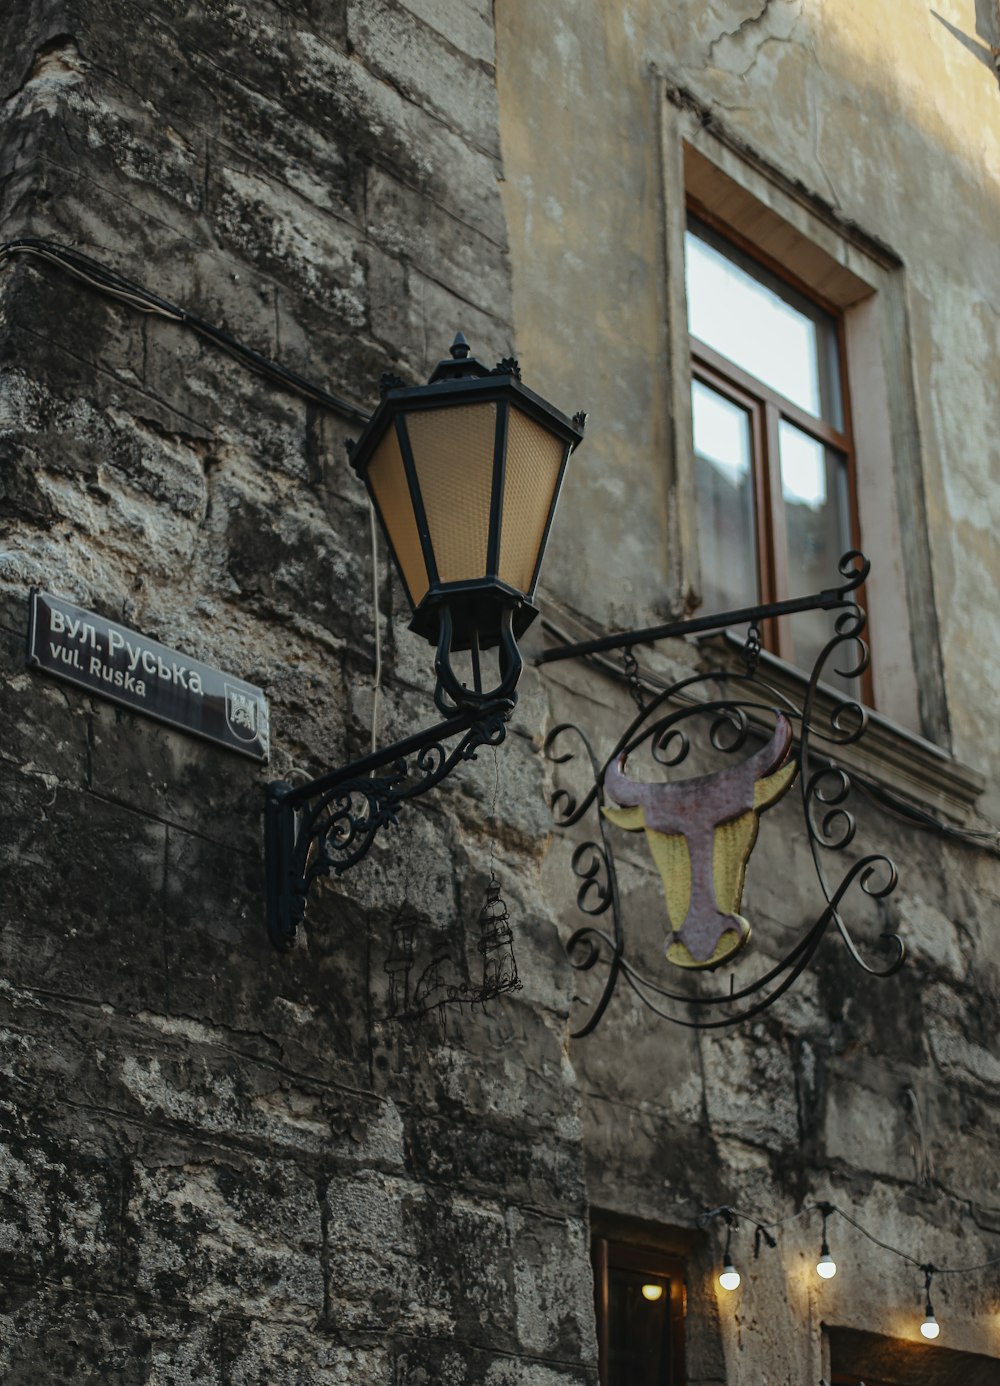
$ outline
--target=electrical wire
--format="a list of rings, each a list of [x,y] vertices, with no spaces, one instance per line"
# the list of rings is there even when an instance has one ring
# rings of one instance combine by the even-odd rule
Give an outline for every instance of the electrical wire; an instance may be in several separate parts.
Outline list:
[[[40,238],[24,237],[0,244],[0,265],[19,255],[30,256],[53,265],[99,292],[139,311],[175,322],[188,328],[283,389],[359,424],[367,423],[370,416],[362,410],[258,352],[231,334],[185,309],[157,295],[79,251]]]
[[[908,1262],[919,1269],[924,1269],[927,1263],[879,1239],[848,1213],[837,1205],[830,1203],[830,1208],[844,1219],[872,1243]],[[1000,1265],[1000,1256],[975,1265],[946,1267],[934,1263],[934,1274],[965,1274],[977,1272]],[[815,1209],[819,1206],[813,1204],[810,1208]]]
[[[706,1211],[698,1216],[697,1221],[700,1226],[705,1226],[712,1218],[721,1217],[730,1227],[734,1218],[741,1220],[759,1229],[769,1229],[800,1219],[810,1213],[816,1212],[839,1215],[874,1245],[898,1257],[920,1270],[925,1270],[929,1263],[902,1250],[880,1239],[849,1213],[833,1202],[806,1202],[802,1208],[781,1218],[766,1221],[739,1208],[724,1206]],[[942,1266],[934,1263],[934,1275],[969,1274],[1000,1266],[1000,1255],[983,1262],[966,1266]]]
[[[374,623],[374,669],[371,718],[371,738],[370,747],[373,755],[377,747],[378,706],[382,674],[381,643],[381,622],[379,602],[377,532],[375,509],[369,498],[372,569],[372,592]]]

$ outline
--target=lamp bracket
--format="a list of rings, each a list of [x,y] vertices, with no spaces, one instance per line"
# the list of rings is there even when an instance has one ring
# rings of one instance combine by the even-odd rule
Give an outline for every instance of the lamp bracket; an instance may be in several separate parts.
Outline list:
[[[473,689],[460,682],[452,664],[454,629],[451,606],[446,601],[438,607],[439,636],[435,659],[436,684],[434,700],[439,710],[446,715],[464,709],[485,706],[498,700],[516,699],[515,691],[523,666],[523,659],[513,631],[514,602],[504,604],[500,615],[498,652],[499,682],[495,687],[484,692],[482,686],[481,655],[477,633],[474,628],[470,651],[473,681]]]
[[[278,780],[268,785],[265,809],[265,861],[268,930],[275,947],[285,951],[294,944],[297,927],[305,915],[307,895],[315,879],[331,872],[340,876],[364,858],[381,829],[397,824],[400,807],[438,785],[462,762],[473,759],[481,746],[497,746],[505,740],[507,723],[517,700],[513,692],[509,695],[462,708],[446,720],[298,787]]]
[[[573,737],[582,748],[587,786],[583,792],[558,787],[550,803],[557,826],[570,830],[593,812],[597,836],[577,843],[571,859],[580,911],[593,919],[609,912],[610,930],[586,922],[567,942],[568,959],[579,972],[607,968],[588,1013],[573,1037],[589,1035],[600,1023],[620,980],[659,1017],[689,1028],[710,1029],[731,1025],[759,1014],[780,997],[805,969],[831,924],[836,928],[854,962],[871,976],[888,977],[900,969],[905,955],[901,939],[887,932],[880,939],[889,961],[879,967],[865,960],[845,920],[845,904],[854,887],[878,902],[892,893],[898,880],[892,860],[877,851],[854,858],[837,883],[828,877],[828,860],[855,840],[856,820],[845,804],[852,788],[849,773],[833,759],[837,748],[856,744],[867,727],[867,710],[848,693],[839,694],[824,684],[824,698],[834,697],[832,709],[817,703],[818,686],[829,664],[842,679],[857,680],[868,666],[864,613],[853,597],[871,567],[864,555],[852,550],[839,561],[843,586],[806,597],[554,647],[536,659],[542,664],[750,622],[752,628],[769,617],[813,610],[836,611],[833,636],[819,652],[802,699],[795,701],[760,675],[754,651],[747,652],[744,671],[711,668],[637,698],[638,709],[606,759],[599,756],[584,731],[570,722],[552,728],[543,747],[553,765],[566,765],[578,757],[567,744]],[[612,810],[619,828],[652,832],[665,885],[684,921],[671,919],[675,932],[667,938],[668,958],[683,941],[698,900],[703,915],[749,934],[749,926],[738,913],[742,875],[731,912],[712,896],[712,834],[738,821],[749,827],[739,872],[744,870],[757,830],[733,793],[741,772],[763,762],[783,737],[790,750],[779,793],[790,787],[796,771],[806,838],[823,900],[818,914],[776,963],[747,985],[707,990],[699,983],[670,989],[640,970],[627,954],[624,914],[615,861],[615,840],[605,810],[605,779],[634,796],[617,802],[647,806]],[[706,729],[707,750],[728,755],[741,750],[751,735],[773,738],[747,762],[676,785],[643,785],[624,780],[623,767],[627,756],[644,749],[659,766],[674,767],[687,760],[691,732],[700,725]],[[680,964],[689,978],[720,966],[741,944],[720,945],[713,956],[710,945]],[[687,905],[677,906],[676,868],[662,865],[670,852],[688,862]],[[759,790],[778,781],[773,757],[756,785]]]

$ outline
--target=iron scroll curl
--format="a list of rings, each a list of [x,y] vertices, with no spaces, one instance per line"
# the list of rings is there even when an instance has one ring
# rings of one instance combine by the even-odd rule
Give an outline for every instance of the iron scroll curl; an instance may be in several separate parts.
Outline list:
[[[498,747],[505,738],[514,703],[513,697],[495,699],[465,710],[422,733],[299,788],[278,781],[269,785],[265,811],[268,862],[268,926],[273,944],[283,951],[293,946],[310,887],[320,876],[342,874],[365,857],[382,829],[398,824],[398,810],[445,779],[461,762],[474,759],[480,747]]]
[[[850,808],[851,776],[834,758],[837,748],[857,743],[868,725],[867,711],[856,698],[820,684],[827,669],[846,679],[859,679],[870,659],[864,637],[866,617],[852,595],[868,576],[870,565],[863,555],[853,550],[839,561],[843,587],[821,595],[823,608],[836,610],[833,634],[818,654],[800,704],[760,676],[754,664],[743,671],[716,669],[692,674],[658,691],[633,717],[604,761],[598,756],[583,729],[566,721],[552,728],[542,748],[552,766],[567,766],[582,757],[587,773],[587,787],[579,794],[560,784],[549,798],[556,827],[571,829],[596,813],[596,834],[575,846],[570,865],[577,882],[577,907],[588,918],[566,941],[568,960],[577,973],[602,974],[602,981],[585,1017],[571,1032],[576,1039],[590,1034],[599,1026],[620,981],[655,1015],[686,1028],[715,1030],[747,1021],[771,1006],[796,982],[833,924],[854,963],[872,977],[890,977],[904,964],[905,948],[897,934],[883,933],[879,945],[891,955],[883,967],[866,959],[844,915],[854,892],[881,901],[895,890],[898,879],[894,864],[883,852],[868,852],[849,862],[836,880],[831,864],[857,840],[857,821]],[[695,725],[707,726],[707,744],[723,757],[740,752],[749,739],[776,722],[780,713],[792,726],[803,821],[822,902],[816,917],[778,961],[741,987],[674,989],[647,975],[628,958],[614,844],[604,813],[604,777],[610,766],[644,747],[657,765],[674,770],[689,758]],[[632,648],[625,636],[620,646]]]

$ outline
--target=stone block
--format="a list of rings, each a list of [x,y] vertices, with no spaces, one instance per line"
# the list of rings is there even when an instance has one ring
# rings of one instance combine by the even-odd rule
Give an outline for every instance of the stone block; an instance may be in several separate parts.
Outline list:
[[[496,159],[444,124],[438,116],[407,99],[389,83],[378,79],[322,38],[300,30],[291,39],[291,59],[297,73],[297,98],[313,111],[318,128],[323,131],[351,130],[353,148],[361,158],[390,169],[499,246],[506,246],[506,226],[496,181]]]
[[[174,924],[167,932],[165,944],[171,1003],[157,1008],[168,1015],[174,1008],[209,1025],[265,1036],[285,1067],[307,1073],[318,1065],[326,1080],[342,1080],[356,1088],[368,1088],[367,941],[363,915],[337,899],[319,881],[310,894],[307,922],[298,945],[288,953],[277,953],[266,934],[261,858],[222,850],[217,844],[173,829],[169,831],[165,900]]]
[[[69,1154],[55,1186],[52,1212],[58,1236],[58,1271],[63,1280],[92,1287],[116,1288],[120,1282],[121,1213],[124,1182],[120,1163],[73,1153]]]
[[[231,472],[216,482],[214,493],[215,512],[212,527],[221,541],[226,572],[232,579],[242,607],[260,616],[307,620],[342,638],[363,623],[366,628],[371,620],[369,587],[357,581],[355,562],[345,536],[335,534],[316,506],[305,503],[290,512],[279,489],[247,485],[246,479]]]
[[[186,219],[203,211],[202,142],[189,143],[160,118],[154,107],[141,101],[121,82],[113,79],[71,86],[59,106],[70,139],[79,147],[86,147],[89,176],[106,185],[121,187],[131,202],[143,211],[155,207],[164,223],[182,227]]]
[[[510,1351],[515,1341],[507,1255],[508,1235],[500,1209],[371,1172],[360,1172],[349,1179],[332,1178],[326,1191],[327,1269],[331,1321],[341,1330],[373,1332],[382,1329],[434,1335],[444,1332]]]
[[[403,6],[446,39],[449,44],[459,49],[470,57],[490,66],[495,62],[495,41],[492,6],[488,0],[400,0]]]
[[[55,1230],[51,1210],[52,1191],[60,1170],[42,1149],[5,1134],[0,1145],[0,1253],[8,1275],[43,1276],[51,1272],[56,1260]]]
[[[366,319],[363,264],[357,252],[357,229],[322,211],[284,185],[238,166],[238,161],[222,157],[213,170],[210,192],[210,210],[218,235],[239,254],[251,258],[259,269],[280,278],[286,292],[294,289],[313,299],[325,316],[345,328],[360,328]]]
[[[86,697],[73,696],[69,685],[27,667],[25,657],[28,620],[28,602],[22,600],[12,605],[11,616],[22,628],[16,633],[5,630],[0,635],[0,722],[6,729],[0,757],[25,774],[53,781],[61,779],[79,789],[85,782],[88,765],[89,706]]]
[[[421,267],[411,267],[408,277],[411,314],[426,325],[425,350],[425,369],[428,375],[445,353],[456,331],[462,331],[470,343],[476,356],[488,363],[514,355],[514,336],[512,327],[502,314],[506,305],[492,305],[487,309],[481,309],[468,302],[451,286],[440,282]]]
[[[596,1366],[582,1367],[577,1363],[562,1365],[537,1360],[528,1355],[500,1355],[473,1345],[443,1341],[411,1339],[396,1350],[396,1381],[399,1386],[597,1386]]]
[[[474,1123],[424,1116],[417,1111],[409,1113],[404,1124],[408,1166],[418,1182],[461,1189],[498,1201],[505,1197],[512,1203],[563,1215],[567,1208],[581,1209],[585,1196],[581,1163],[576,1144],[551,1138],[545,1143],[537,1130],[518,1131],[512,1124],[488,1126],[481,1121]]]
[[[317,1332],[258,1320],[244,1323],[227,1322],[223,1329],[227,1368],[227,1382],[234,1386],[297,1386],[307,1382],[316,1386],[395,1386],[389,1354],[386,1348],[378,1346],[352,1346],[332,1341]]]
[[[908,1127],[906,1111],[901,1100],[902,1083],[897,1079],[895,1092],[876,1091],[848,1080],[845,1073],[836,1081],[831,1081],[826,1099],[823,1144],[828,1159],[890,1178],[897,1177],[914,1166],[906,1156],[914,1138]]]
[[[165,1305],[183,1305],[197,1311],[238,1310],[287,1320],[313,1322],[323,1306],[323,1280],[320,1262],[321,1226],[315,1185],[289,1162],[217,1159],[209,1163],[190,1162],[181,1167],[136,1167],[126,1210],[127,1264],[133,1266],[135,1289]]]
[[[716,1206],[712,1200],[718,1196],[719,1164],[716,1156],[718,1141],[703,1127],[673,1121],[661,1111],[647,1109],[644,1101],[614,1101],[597,1095],[584,1104],[581,1116],[588,1199],[593,1205],[627,1218],[633,1217],[668,1226],[687,1223],[693,1205]]]
[[[577,1108],[573,1092],[575,1077],[565,1047],[563,1023],[519,1002],[516,995],[501,997],[481,1008],[447,1007],[441,1027],[429,1019],[410,1037],[396,1024],[384,1023],[373,1027],[372,1040],[374,1086],[402,1107],[414,1105],[427,1114],[465,1113],[471,1120],[481,1115],[497,1125],[509,1124],[512,1130],[531,1129],[539,1140],[542,1132],[553,1132],[570,1142],[577,1138]],[[523,1063],[520,1056],[528,1050],[533,1055],[530,1066]]]
[[[510,311],[508,262],[504,247],[473,231],[459,219],[377,165],[369,173],[366,186],[366,233],[384,252],[416,267],[420,272],[435,279],[482,312],[495,316],[507,317]],[[451,339],[444,340],[447,328],[441,327],[440,355],[445,355]],[[481,354],[481,344],[469,337],[475,355]]]
[[[63,1386],[89,1379],[115,1386],[136,1386],[140,1382],[153,1386],[224,1386],[216,1327],[185,1312],[172,1313],[163,1307],[141,1309],[126,1305],[119,1296],[72,1292],[63,1287],[36,1288],[8,1282],[0,1293],[0,1371],[6,1386],[35,1386],[42,1380]]]
[[[92,726],[90,787],[97,793],[140,812],[228,845],[252,834],[259,821],[269,772],[266,766],[206,741],[107,702],[95,699]]]
[[[353,0],[348,9],[348,39],[368,67],[421,108],[437,114],[472,145],[499,160],[500,155],[498,110],[492,72],[483,64],[467,60],[439,31],[420,21],[409,7],[387,0]]]
[[[539,1217],[510,1207],[506,1215],[512,1243],[519,1248],[513,1272],[519,1346],[533,1355],[576,1362],[587,1359],[596,1335],[593,1304],[593,1284],[589,1261],[589,1234],[584,1219],[559,1220]]]
[[[704,1034],[701,1039],[707,1117],[713,1131],[776,1151],[797,1149],[799,1137],[795,1076],[789,1054],[770,1029],[758,1022],[747,1029]],[[762,1093],[767,1093],[766,1103],[759,1100]]]
[[[926,987],[926,1033],[934,1061],[945,1078],[968,1086],[974,1091],[984,1089],[993,1093],[1000,1085],[1000,1060],[991,1049],[992,1028],[982,1008],[970,1006],[962,994],[942,985]]]
[[[5,777],[0,790],[3,893],[12,906],[5,914],[0,935],[3,974],[11,981],[66,996],[83,997],[134,1011],[164,1000],[162,891],[166,841],[163,825],[89,795],[30,776]],[[39,834],[44,828],[44,851],[39,850]]]

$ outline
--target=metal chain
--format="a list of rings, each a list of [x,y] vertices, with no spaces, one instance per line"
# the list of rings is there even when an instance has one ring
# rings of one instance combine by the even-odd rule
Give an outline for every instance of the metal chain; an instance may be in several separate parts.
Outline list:
[[[761,633],[758,625],[754,622],[749,625],[743,653],[743,657],[748,677],[753,678],[756,672],[759,657],[761,650]]]
[[[497,822],[497,806],[499,790],[499,765],[497,748],[495,744],[493,748],[494,770],[494,787],[490,815],[491,833],[489,869],[491,882],[496,880],[495,869]]]
[[[623,651],[622,658],[624,671],[629,684],[630,695],[641,713],[645,708],[645,696],[639,673],[639,666],[631,646],[626,646]]]

